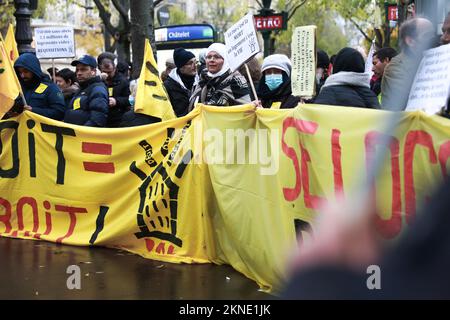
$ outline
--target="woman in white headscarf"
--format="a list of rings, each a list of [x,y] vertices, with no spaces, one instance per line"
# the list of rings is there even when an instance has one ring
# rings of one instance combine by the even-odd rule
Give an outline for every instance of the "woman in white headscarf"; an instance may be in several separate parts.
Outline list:
[[[217,106],[230,106],[251,103],[250,90],[246,79],[238,72],[231,72],[227,59],[226,48],[224,44],[218,43],[214,43],[207,48],[205,59],[206,61],[206,69],[201,75],[201,79],[194,89],[190,99],[190,111],[194,108],[195,103],[200,103]]]

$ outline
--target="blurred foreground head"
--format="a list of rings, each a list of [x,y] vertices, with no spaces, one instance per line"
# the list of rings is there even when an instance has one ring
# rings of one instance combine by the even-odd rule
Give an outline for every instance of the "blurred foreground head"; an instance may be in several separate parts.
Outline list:
[[[414,18],[404,22],[400,28],[400,46],[405,53],[406,54],[412,56],[420,56],[422,52],[430,48],[433,44],[435,37],[434,28],[432,23],[428,19],[422,18]]]

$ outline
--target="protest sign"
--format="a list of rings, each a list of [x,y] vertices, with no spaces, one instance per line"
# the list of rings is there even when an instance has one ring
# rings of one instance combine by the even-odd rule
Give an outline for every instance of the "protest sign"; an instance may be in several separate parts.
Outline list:
[[[407,111],[422,110],[429,114],[434,114],[440,111],[442,107],[446,106],[449,95],[450,83],[450,44],[429,50],[425,52],[417,72],[411,89],[407,106],[405,110]]]
[[[227,47],[227,54],[231,70],[233,71],[237,70],[240,66],[256,54],[260,52],[260,49],[256,33],[253,17],[251,14],[247,14],[225,32],[225,43]]]
[[[36,54],[38,58],[50,59],[57,58],[68,58],[75,57],[75,53],[74,32],[72,27],[47,27],[43,28],[36,28],[35,32]]]
[[[304,26],[295,28],[292,38],[292,62],[293,66],[292,71],[292,94],[297,96],[308,97],[312,97],[315,92],[316,55],[315,42],[315,38],[316,26]]]

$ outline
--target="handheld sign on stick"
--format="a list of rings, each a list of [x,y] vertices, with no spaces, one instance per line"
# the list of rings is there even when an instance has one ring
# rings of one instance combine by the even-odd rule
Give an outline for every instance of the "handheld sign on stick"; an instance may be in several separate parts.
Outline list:
[[[260,49],[255,28],[254,19],[252,14],[247,14],[225,32],[225,44],[227,48],[227,56],[231,71],[237,70],[240,66],[260,52]],[[246,64],[245,65],[248,77],[254,96],[258,99],[250,73]]]
[[[315,40],[316,26],[304,26],[295,28],[292,37],[292,77],[291,81],[292,85],[292,95],[308,98],[313,97],[315,93],[316,56]]]

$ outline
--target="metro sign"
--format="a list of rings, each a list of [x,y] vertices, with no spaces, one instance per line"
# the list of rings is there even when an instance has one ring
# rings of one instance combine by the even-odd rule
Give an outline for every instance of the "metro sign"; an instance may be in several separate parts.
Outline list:
[[[256,29],[258,31],[282,30],[287,30],[287,15],[284,11],[283,13],[270,15],[268,16],[256,15],[254,16]]]

